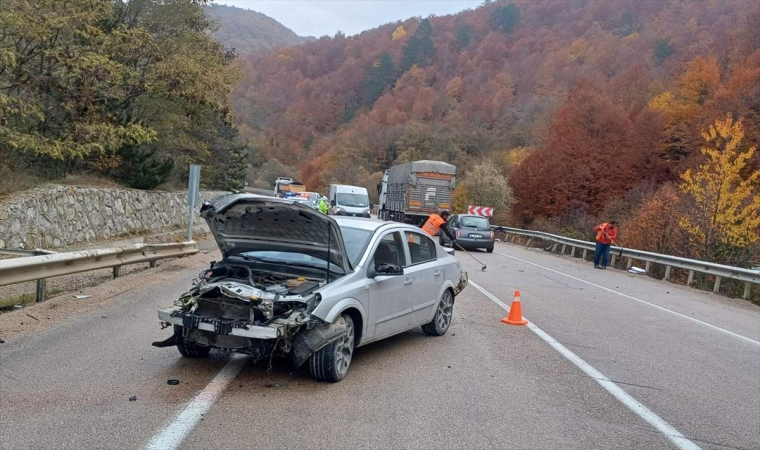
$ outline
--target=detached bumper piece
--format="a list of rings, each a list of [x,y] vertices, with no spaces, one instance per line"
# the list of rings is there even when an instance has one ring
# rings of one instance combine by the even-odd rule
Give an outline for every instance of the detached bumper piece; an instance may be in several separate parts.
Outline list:
[[[460,280],[458,284],[455,288],[454,291],[455,291],[455,295],[458,295],[468,284],[468,276],[467,272],[463,271],[462,271],[460,276]]]
[[[203,317],[195,314],[183,312],[178,308],[167,309],[159,310],[158,316],[161,321],[191,329],[197,329],[212,332],[219,335],[229,335],[259,339],[276,339],[285,335],[285,327],[280,324],[271,324],[267,326],[250,326],[241,321]]]

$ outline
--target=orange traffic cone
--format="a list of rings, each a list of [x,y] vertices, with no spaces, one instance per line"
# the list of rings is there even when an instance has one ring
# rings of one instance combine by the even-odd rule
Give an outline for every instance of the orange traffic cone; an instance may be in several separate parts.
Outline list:
[[[522,326],[527,325],[528,321],[522,317],[521,308],[520,291],[515,291],[513,303],[512,304],[508,316],[503,318],[501,321],[503,323],[513,325],[518,325]]]

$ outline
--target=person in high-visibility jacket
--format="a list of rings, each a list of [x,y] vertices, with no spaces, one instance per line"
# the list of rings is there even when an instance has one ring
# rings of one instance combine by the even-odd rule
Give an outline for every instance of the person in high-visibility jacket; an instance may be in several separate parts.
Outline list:
[[[319,211],[324,214],[328,214],[328,210],[329,208],[328,206],[326,197],[323,196],[320,200],[318,207]]]
[[[456,248],[456,238],[449,228],[447,222],[450,215],[449,211],[443,211],[439,214],[432,213],[422,227],[423,230],[432,237],[436,236],[439,232],[443,232],[447,235],[451,242],[451,248]]]
[[[596,239],[596,244],[594,262],[594,268],[605,269],[607,268],[611,245],[617,240],[618,231],[617,224],[615,220],[597,225],[593,230],[597,232]]]

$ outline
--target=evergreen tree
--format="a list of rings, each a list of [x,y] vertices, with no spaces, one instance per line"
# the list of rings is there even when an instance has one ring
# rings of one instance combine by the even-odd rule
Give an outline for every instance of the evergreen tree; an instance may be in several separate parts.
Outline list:
[[[388,86],[392,85],[396,80],[396,70],[389,52],[384,52],[378,60],[374,62],[367,72],[362,89],[362,100],[364,105],[368,107],[372,106],[382,94]]]
[[[512,32],[515,25],[519,22],[520,16],[519,8],[513,3],[494,9],[491,14],[491,24],[493,29],[496,30],[501,31],[508,34]]]
[[[402,52],[400,67],[403,73],[410,69],[413,65],[417,65],[421,67],[425,67],[431,63],[435,53],[435,48],[432,39],[432,27],[429,19],[426,18],[421,21],[419,26],[414,35],[410,37]]]
[[[464,49],[469,46],[472,38],[472,27],[467,24],[460,24],[457,28],[457,43],[460,49]]]

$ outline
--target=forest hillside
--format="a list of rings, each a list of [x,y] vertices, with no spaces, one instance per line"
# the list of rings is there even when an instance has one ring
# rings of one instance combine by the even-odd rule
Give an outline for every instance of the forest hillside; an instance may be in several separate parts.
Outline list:
[[[245,55],[255,51],[298,45],[315,39],[310,37],[301,37],[291,30],[272,18],[256,11],[224,5],[211,4],[204,7],[206,13],[212,18],[218,21],[218,28],[212,36],[227,48],[234,48],[238,55]]]

